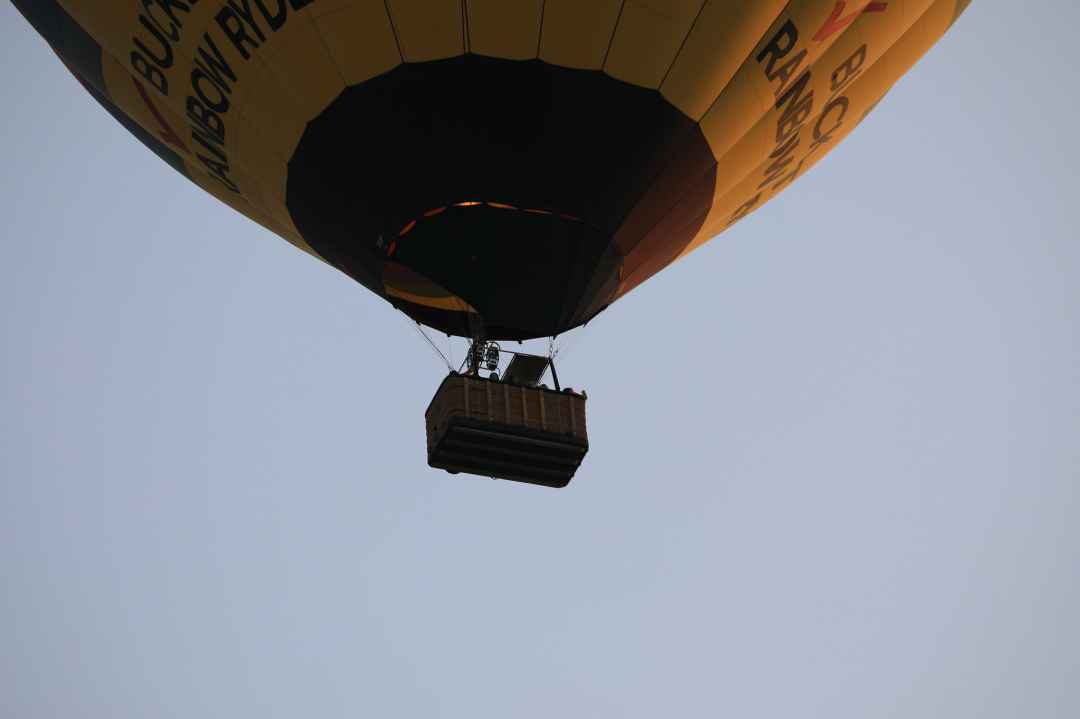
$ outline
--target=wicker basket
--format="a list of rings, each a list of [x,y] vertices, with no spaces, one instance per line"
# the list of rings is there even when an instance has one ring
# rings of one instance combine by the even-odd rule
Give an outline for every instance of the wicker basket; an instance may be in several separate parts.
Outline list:
[[[426,412],[428,465],[455,473],[461,472],[563,488],[570,481],[588,449],[585,415],[586,396],[568,391],[559,392],[540,387],[524,387],[478,377],[452,373],[446,377],[436,392]]]

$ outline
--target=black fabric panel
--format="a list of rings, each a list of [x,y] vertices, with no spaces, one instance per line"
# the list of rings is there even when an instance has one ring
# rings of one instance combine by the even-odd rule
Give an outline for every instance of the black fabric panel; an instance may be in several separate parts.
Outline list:
[[[518,338],[556,334],[579,324],[611,300],[625,248],[616,247],[611,239],[642,199],[656,194],[652,183],[680,177],[679,165],[687,161],[696,168],[713,160],[698,126],[655,92],[618,81],[600,72],[555,67],[539,61],[512,61],[468,55],[447,60],[405,65],[344,92],[322,115],[310,123],[289,165],[287,206],[301,235],[320,255],[369,287],[380,288],[382,252],[407,224],[432,209],[464,201],[500,202],[519,209],[467,208],[423,220],[397,243],[395,259],[459,296],[480,312],[490,337]],[[452,326],[417,318],[441,330],[457,332]],[[526,209],[549,211],[550,215],[524,213]]]
[[[64,61],[71,68],[101,93],[107,93],[102,70],[102,53],[100,45],[74,21],[56,0],[12,0],[15,6]]]
[[[598,272],[610,274],[618,269],[618,259],[608,256],[608,237],[584,223],[555,216],[482,206],[452,207],[435,217],[421,219],[408,234],[397,239],[393,258],[465,300],[480,313],[486,333],[492,338],[519,339],[552,334],[551,330],[571,323],[590,278]]]

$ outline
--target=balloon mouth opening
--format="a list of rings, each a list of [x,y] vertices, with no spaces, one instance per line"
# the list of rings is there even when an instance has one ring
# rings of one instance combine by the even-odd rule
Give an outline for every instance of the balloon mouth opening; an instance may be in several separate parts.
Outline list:
[[[647,278],[678,254],[695,236],[712,202],[716,162],[698,124],[654,89],[631,85],[597,70],[560,67],[540,61],[519,62],[473,54],[403,65],[346,89],[306,127],[288,162],[287,208],[295,226],[315,252],[425,325],[454,335],[471,336],[478,318],[488,339],[524,339],[556,335],[583,323],[617,298],[621,278]]]
[[[500,201],[467,199],[423,210],[404,223],[386,247],[383,262],[383,290],[389,300],[419,322],[449,334],[470,337],[480,325],[489,339],[526,339],[556,335],[581,324],[609,302],[617,281],[622,259],[615,255],[608,236],[573,214],[536,206],[521,207]]]
[[[519,212],[535,215],[556,216],[563,220],[574,222],[584,222],[581,218],[575,215],[546,208],[530,207],[519,207],[505,202],[473,200],[464,200],[432,208],[409,220],[398,231],[398,237],[404,237],[414,230],[420,223],[443,214],[450,208],[473,208],[486,207],[504,211]]]

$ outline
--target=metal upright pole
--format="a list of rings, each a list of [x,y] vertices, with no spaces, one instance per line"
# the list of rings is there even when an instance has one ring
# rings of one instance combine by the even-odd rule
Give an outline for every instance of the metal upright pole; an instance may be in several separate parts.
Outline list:
[[[470,375],[479,376],[479,369],[483,359],[483,345],[486,345],[485,333],[482,320],[479,315],[469,313],[468,319],[472,336],[472,343],[469,349],[468,367]]]
[[[553,359],[549,359],[549,364],[551,371],[553,382],[555,386],[556,391],[561,391],[561,389],[558,378],[555,366]]]

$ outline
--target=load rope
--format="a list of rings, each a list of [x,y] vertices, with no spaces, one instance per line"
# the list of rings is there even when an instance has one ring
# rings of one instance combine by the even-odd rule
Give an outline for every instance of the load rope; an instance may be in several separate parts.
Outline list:
[[[412,325],[414,328],[443,361],[450,372],[455,372],[451,362],[443,352],[427,334],[423,329],[419,322],[416,322],[410,318],[402,311],[402,315],[410,325]]]

